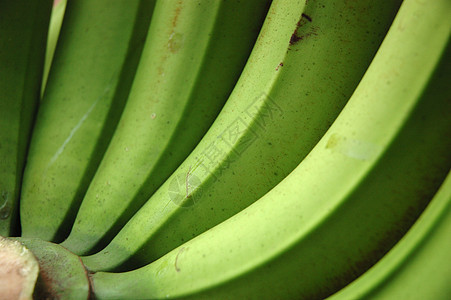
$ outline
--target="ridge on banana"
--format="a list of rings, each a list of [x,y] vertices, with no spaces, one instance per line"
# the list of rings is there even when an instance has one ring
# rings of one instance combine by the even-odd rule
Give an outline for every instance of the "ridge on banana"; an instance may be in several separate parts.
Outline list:
[[[220,110],[235,84],[249,55],[267,11],[268,0],[237,1],[173,1],[163,0],[157,2],[153,19],[149,31],[144,51],[129,99],[120,122],[103,160],[86,193],[71,233],[63,245],[79,254],[95,252],[95,245],[110,240],[191,151],[207,130]]]
[[[127,270],[147,264],[194,237],[237,213],[265,194],[291,172],[315,145],[339,113],[359,82],[374,55],[398,8],[400,1],[391,1],[384,6],[376,5],[371,1],[361,1],[351,6],[347,1],[309,1],[307,5],[302,1],[273,1],[259,37],[242,75],[225,106],[207,133],[195,149],[173,174],[132,218],[104,250],[82,259],[90,270]],[[87,230],[83,231],[83,242],[92,244],[98,239]],[[293,34],[304,38],[293,44]]]
[[[338,118],[312,151],[289,176],[258,201],[222,223],[185,243],[152,263],[130,272],[116,273],[98,272],[92,275],[93,291],[98,299],[136,298],[173,298],[210,299],[214,298],[259,299],[323,299],[347,285],[380,259],[403,235],[415,221],[432,198],[445,178],[451,166],[451,141],[445,139],[451,134],[451,121],[447,114],[451,109],[448,92],[451,61],[451,34],[450,1],[444,0],[429,3],[405,0],[381,47],[356,90]]]
[[[21,194],[21,215],[22,237],[36,237],[51,241],[62,241],[70,231],[81,201],[109,142],[124,107],[139,59],[153,7],[154,1],[90,0],[68,1],[58,42],[44,95],[39,108],[27,160]]]
[[[20,234],[19,215],[19,194],[29,141],[39,98],[45,55],[47,33],[52,5],[52,0],[29,0],[26,5],[19,1],[0,1],[0,8],[0,235],[7,236]]]

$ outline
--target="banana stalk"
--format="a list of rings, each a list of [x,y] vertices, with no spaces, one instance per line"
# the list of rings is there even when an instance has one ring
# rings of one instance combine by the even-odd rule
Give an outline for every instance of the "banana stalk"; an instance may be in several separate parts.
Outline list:
[[[71,227],[81,201],[109,142],[124,107],[140,56],[155,1],[90,0],[68,1],[59,39],[44,95],[38,114],[33,134],[23,181],[20,209],[23,237],[37,237],[44,240],[61,241],[66,237]]]
[[[414,0],[405,0],[388,34],[362,80],[339,117],[312,151],[289,176],[258,201],[226,221],[187,242],[150,264],[136,270],[123,273],[96,272],[91,278],[94,293],[98,299],[157,299],[164,298],[227,299],[323,299],[347,285],[373,265],[397,242],[416,220],[438,189],[449,171],[451,164],[449,137],[451,133],[450,106],[448,91],[450,68],[451,3],[446,0],[425,3]],[[141,226],[141,235],[148,228]]]
[[[20,244],[31,252],[39,265],[39,276],[34,286],[33,299],[57,299],[80,300],[85,300],[89,299],[90,293],[90,285],[88,273],[78,257],[66,249],[59,245],[36,238],[20,238],[13,238],[7,239]]]
[[[32,299],[32,296],[39,272],[39,264],[32,252],[20,243],[0,236],[0,294],[4,300],[13,300],[17,299],[22,300],[27,300]]]
[[[251,56],[241,77],[228,101],[213,125],[196,148],[174,173],[135,215],[105,249],[98,253],[82,259],[90,270],[127,270],[144,265],[158,258],[195,236],[218,224],[242,210],[261,197],[288,175],[313,148],[340,112],[361,79],[390,25],[398,8],[399,1],[390,1],[382,6],[368,0],[351,4],[345,0],[303,2],[305,1],[274,1]],[[97,239],[88,229],[83,233],[85,245]]]
[[[28,144],[38,102],[43,70],[47,35],[52,5],[52,0],[9,1],[1,0],[0,5],[0,235],[7,236],[20,234],[18,202],[20,187]]]

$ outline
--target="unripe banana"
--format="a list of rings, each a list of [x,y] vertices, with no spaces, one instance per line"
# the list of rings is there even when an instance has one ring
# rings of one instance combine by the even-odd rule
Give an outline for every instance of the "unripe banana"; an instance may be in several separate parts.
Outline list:
[[[93,291],[98,299],[151,299],[174,298],[215,299],[323,299],[342,288],[364,272],[387,252],[410,227],[433,196],[450,170],[451,126],[448,86],[451,67],[451,1],[441,0],[426,3],[414,0],[405,0],[388,34],[362,80],[339,117],[312,151],[289,176],[258,201],[224,222],[180,246],[149,265],[133,271],[122,273],[98,272],[92,275]],[[142,226],[141,233],[148,228]]]
[[[32,126],[39,97],[45,54],[45,47],[52,4],[51,0],[10,1],[0,0],[0,7],[0,235],[7,236],[20,234],[18,202],[20,187],[26,154],[29,142],[30,132]]]
[[[109,142],[124,107],[136,69],[152,13],[154,1],[126,0],[80,0],[68,2],[60,35],[44,96],[40,106],[32,138],[23,184],[20,208],[22,231],[23,237],[38,237],[45,240],[60,241],[66,237],[71,227],[81,201]]]
[[[43,95],[47,80],[54,53],[58,39],[62,23],[67,2],[67,0],[60,0],[58,1],[54,1],[54,5],[52,10],[49,27],[47,42],[45,63],[44,66],[44,73],[42,83],[41,92],[41,96]]]
[[[398,8],[399,1],[390,1],[380,6],[369,0],[351,4],[344,0],[303,2],[305,1],[274,1],[255,47],[243,73],[226,105],[209,131],[196,148],[177,170],[128,223],[106,248],[97,254],[83,259],[88,268],[95,270],[125,270],[144,265],[160,257],[184,242],[216,225],[240,211],[262,196],[283,179],[309,152],[329,127],[353,92],[374,55]],[[96,240],[87,229],[83,233],[86,241]]]
[[[386,300],[409,299],[413,300],[434,299],[448,299],[451,292],[449,281],[451,277],[451,270],[449,262],[451,261],[451,241],[450,237],[451,227],[451,172],[446,179],[431,202],[415,224],[396,246],[373,267],[352,283],[327,299],[332,300],[367,299],[382,299]]]
[[[157,3],[143,55],[131,93],[119,125],[105,156],[86,194],[69,238],[63,245],[78,254],[89,252],[102,239],[111,239],[191,151],[206,132],[232,90],[247,60],[267,11],[268,0],[227,1],[207,0],[162,0]]]

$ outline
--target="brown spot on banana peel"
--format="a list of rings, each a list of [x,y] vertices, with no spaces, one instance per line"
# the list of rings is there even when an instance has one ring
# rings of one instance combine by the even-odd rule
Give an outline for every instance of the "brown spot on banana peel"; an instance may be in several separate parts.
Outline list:
[[[295,30],[291,36],[289,44],[292,45],[296,44],[299,41],[312,35],[317,35],[315,26],[313,27],[311,31],[303,35],[298,35],[298,30],[308,22],[310,23],[312,22],[312,18],[308,15],[302,12],[300,20],[297,23]]]
[[[178,1],[174,16],[171,25],[172,25],[169,38],[168,41],[168,48],[172,54],[176,52],[180,49],[181,45],[181,39],[180,34],[175,32],[175,29],[177,25],[179,16],[182,9],[182,1]],[[164,75],[164,70],[165,70],[164,66],[166,61],[168,57],[166,54],[162,59],[160,64],[158,67],[158,74],[160,75]]]
[[[304,18],[308,20],[310,22],[312,22],[312,18],[306,14],[302,13],[301,17],[301,21],[303,17]]]
[[[172,26],[174,29],[177,25],[178,17],[179,17],[182,6],[182,1],[178,1],[177,6],[176,8],[174,17],[172,21]]]

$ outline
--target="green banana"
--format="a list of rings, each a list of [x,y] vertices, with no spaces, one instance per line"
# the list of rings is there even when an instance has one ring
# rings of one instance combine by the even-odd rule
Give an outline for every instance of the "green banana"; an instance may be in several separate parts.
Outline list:
[[[427,299],[447,299],[451,293],[451,289],[449,285],[449,278],[451,278],[451,268],[449,268],[451,243],[449,236],[451,229],[451,172],[446,179],[433,199],[419,219],[397,245],[373,267],[363,275],[346,287],[327,299],[330,300],[371,299],[383,299],[387,300],[404,299],[418,300]]]
[[[187,242],[150,264],[136,270],[123,273],[96,272],[90,278],[96,299],[152,299],[175,298],[217,299],[323,299],[342,288],[364,272],[387,252],[411,226],[440,186],[451,166],[450,143],[451,126],[448,87],[451,68],[451,1],[441,0],[426,3],[414,0],[405,0],[384,41],[362,80],[339,117],[312,151],[289,176],[258,201],[224,222]],[[142,225],[140,235],[148,229]]]
[[[153,8],[154,1],[90,0],[68,1],[55,55],[33,133],[22,189],[20,212],[23,237],[38,237],[45,240],[60,241],[66,237],[71,227],[82,198],[110,140],[120,116],[131,86],[144,42]]]
[[[47,40],[46,55],[44,67],[44,72],[41,89],[41,96],[43,96],[51,64],[53,59],[54,53],[58,39],[62,23],[67,2],[67,0],[57,0],[59,1],[54,1],[54,3],[51,15],[48,36]]]
[[[267,11],[268,0],[228,1],[206,0],[188,0],[182,1],[162,0],[157,2],[147,41],[130,96],[117,130],[101,164],[85,196],[70,236],[62,245],[78,254],[87,252],[103,239],[111,239],[191,151],[202,137],[222,107],[238,78],[253,46]]]
[[[0,5],[0,235],[7,236],[20,234],[18,202],[20,187],[30,133],[38,101],[45,55],[45,47],[52,4],[50,0],[11,1],[1,0]]]
[[[103,251],[82,259],[90,270],[128,270],[151,262],[191,238],[205,231],[240,211],[262,196],[283,179],[308,153],[318,141],[339,113],[363,75],[388,29],[399,6],[399,1],[390,1],[383,5],[377,5],[372,1],[362,1],[351,4],[344,0],[318,1],[274,1],[247,65],[226,105],[209,131],[196,148],[177,170],[128,223]],[[96,237],[86,230],[83,234],[86,241],[95,241]]]

